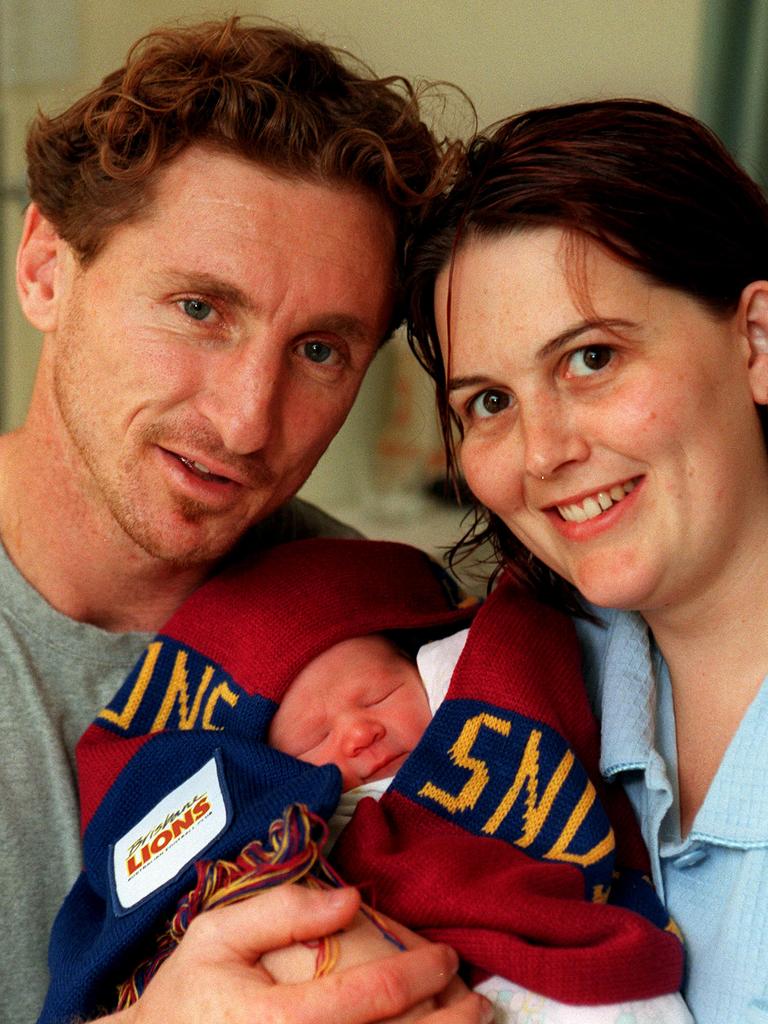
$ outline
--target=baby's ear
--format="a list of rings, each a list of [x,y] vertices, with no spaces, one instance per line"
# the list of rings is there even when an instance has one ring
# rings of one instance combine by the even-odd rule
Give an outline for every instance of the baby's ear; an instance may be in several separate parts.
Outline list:
[[[20,303],[25,315],[31,324],[43,333],[52,331],[56,328],[58,316],[58,269],[67,247],[52,224],[41,212],[35,203],[31,203],[26,212],[22,237],[17,254],[16,269],[17,289]]]
[[[750,284],[741,295],[740,308],[744,332],[749,344],[749,368],[750,382],[754,401],[759,404],[768,405],[768,281],[757,281]]]

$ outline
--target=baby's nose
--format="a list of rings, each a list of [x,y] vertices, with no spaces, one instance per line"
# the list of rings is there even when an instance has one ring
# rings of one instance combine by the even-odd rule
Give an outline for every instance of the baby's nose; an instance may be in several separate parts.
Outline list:
[[[347,756],[353,756],[368,748],[383,737],[386,731],[382,723],[369,716],[357,716],[349,722],[345,739],[345,752]]]

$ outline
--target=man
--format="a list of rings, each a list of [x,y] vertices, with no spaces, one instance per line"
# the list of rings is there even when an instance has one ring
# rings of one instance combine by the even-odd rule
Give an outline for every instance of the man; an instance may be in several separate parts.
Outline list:
[[[5,937],[0,962],[1,1018],[13,1023],[34,1019],[44,997],[47,935],[58,904],[80,867],[72,751],[78,735],[108,698],[153,631],[221,562],[282,538],[341,530],[318,511],[291,500],[340,426],[377,347],[398,319],[397,274],[413,202],[429,189],[441,157],[409,94],[345,67],[330,50],[280,29],[253,29],[232,20],[152,34],[133,48],[125,66],[57,118],[38,117],[27,140],[31,202],[18,255],[18,289],[24,313],[45,339],[27,422],[0,442],[0,588],[0,676],[4,701],[0,878],[5,882]],[[456,966],[452,952],[431,946],[293,990],[271,985],[252,964],[267,949],[334,930],[354,914],[356,896],[283,891],[219,912],[194,926],[127,1020],[367,1021],[388,1018],[443,988]],[[483,1011],[470,996],[437,1013],[436,1021],[478,1020]]]

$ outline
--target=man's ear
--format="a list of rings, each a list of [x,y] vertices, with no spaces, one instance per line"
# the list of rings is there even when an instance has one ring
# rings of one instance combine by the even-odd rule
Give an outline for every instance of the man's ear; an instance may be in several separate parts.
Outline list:
[[[17,254],[16,269],[17,292],[22,309],[29,322],[41,332],[46,333],[55,329],[58,317],[58,304],[60,285],[58,271],[66,246],[51,223],[43,215],[35,203],[31,203],[26,212],[21,240]]]
[[[768,281],[757,281],[751,283],[742,293],[740,304],[741,327],[749,343],[749,377],[754,401],[759,404],[768,405]]]

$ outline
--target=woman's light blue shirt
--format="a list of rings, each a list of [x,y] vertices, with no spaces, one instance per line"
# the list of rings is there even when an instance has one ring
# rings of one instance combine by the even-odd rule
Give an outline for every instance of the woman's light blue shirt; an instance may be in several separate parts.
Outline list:
[[[576,624],[583,650],[586,682],[602,731],[601,772],[608,779],[621,780],[635,809],[649,852],[656,886],[686,940],[687,964],[683,994],[698,1024],[768,1024],[768,677],[763,683],[729,747],[686,840],[680,840],[674,713],[669,675],[641,617],[633,613],[600,611],[605,628],[578,620]]]

